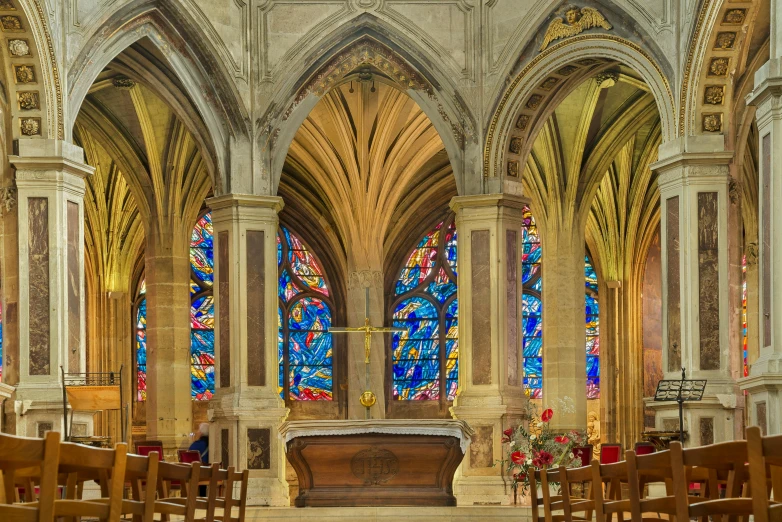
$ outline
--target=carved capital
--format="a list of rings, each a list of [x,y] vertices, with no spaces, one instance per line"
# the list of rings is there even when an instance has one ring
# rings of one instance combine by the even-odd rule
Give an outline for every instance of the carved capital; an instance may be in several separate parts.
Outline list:
[[[348,286],[350,289],[359,288],[382,287],[383,281],[383,273],[380,271],[370,271],[368,270],[364,271],[350,272]]]
[[[758,242],[751,242],[746,245],[746,249],[745,253],[747,266],[753,266],[757,264],[759,256]]]
[[[8,213],[15,208],[17,201],[17,189],[14,187],[4,187],[0,189],[0,207],[4,213]]]

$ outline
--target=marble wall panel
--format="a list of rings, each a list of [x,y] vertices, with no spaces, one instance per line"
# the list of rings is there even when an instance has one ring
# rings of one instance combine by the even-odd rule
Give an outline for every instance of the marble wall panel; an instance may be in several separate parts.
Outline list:
[[[771,175],[771,138],[770,133],[763,136],[762,145],[763,156],[761,177],[762,183],[762,240],[763,248],[761,261],[763,297],[762,307],[763,333],[762,346],[767,347],[771,345],[771,231],[770,223],[771,197],[770,179]]]
[[[701,417],[700,420],[700,443],[702,446],[709,445],[714,443],[714,418],[708,417]]]
[[[37,438],[44,438],[45,433],[53,430],[53,423],[49,422],[37,422]]]
[[[506,230],[506,250],[507,268],[506,272],[507,278],[507,318],[508,386],[520,386],[519,371],[519,333],[518,304],[519,300],[518,283],[518,262],[520,258],[517,254],[517,230]]]
[[[471,280],[472,302],[472,382],[476,385],[484,385],[491,384],[491,286],[490,261],[490,235],[489,230],[474,230],[471,234]]]
[[[472,440],[469,448],[470,452],[470,467],[474,469],[479,468],[489,468],[494,465],[493,450],[493,427],[490,425],[481,426],[474,426],[475,435]]]
[[[221,456],[222,468],[227,469],[227,467],[231,465],[230,463],[229,446],[230,442],[229,437],[229,429],[222,429],[221,432],[220,440]]]
[[[756,413],[757,425],[761,430],[761,434],[766,437],[767,433],[767,413],[766,402],[757,402],[756,405]]]
[[[28,198],[28,204],[29,306],[29,375],[50,375],[50,319],[49,234],[48,198]]]
[[[719,215],[718,202],[718,195],[715,191],[698,193],[698,252],[699,274],[699,306],[700,370],[718,370],[720,366],[720,316],[718,248],[718,219]]]
[[[80,255],[81,247],[79,229],[80,228],[79,207],[76,202],[67,201],[67,264],[68,280],[67,284],[68,300],[67,304],[68,314],[68,372],[77,373],[81,371],[81,335],[80,308],[81,296]]]
[[[264,231],[248,230],[246,234],[247,303],[247,377],[249,386],[266,386],[264,357],[265,321],[265,235]]]
[[[256,470],[270,469],[270,429],[266,428],[247,428],[247,469]]]
[[[218,281],[219,315],[218,319],[219,329],[219,351],[220,363],[219,386],[223,388],[230,386],[231,367],[230,334],[230,294],[229,233],[221,230],[218,234]]]
[[[668,198],[666,204],[666,212],[667,222],[666,226],[667,272],[667,321],[668,345],[667,349],[668,361],[668,371],[678,371],[681,367],[681,319],[680,304],[681,300],[680,289],[680,230],[679,207],[679,196]]]
[[[642,328],[643,350],[643,397],[653,397],[658,383],[663,378],[662,349],[662,274],[660,230],[658,229],[647,253],[643,284],[642,297],[643,319]],[[644,413],[645,427],[654,428],[655,424],[655,414],[653,409],[647,408]]]

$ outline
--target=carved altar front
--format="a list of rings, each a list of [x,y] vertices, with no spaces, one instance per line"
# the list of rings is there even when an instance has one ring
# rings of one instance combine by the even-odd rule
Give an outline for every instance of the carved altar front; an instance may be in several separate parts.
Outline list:
[[[463,458],[473,433],[465,422],[456,420],[408,420],[385,419],[381,420],[307,421],[295,421],[284,423],[279,430],[286,444],[287,457],[297,474],[300,490],[295,502],[296,507],[321,506],[456,506],[452,485],[454,473]]]

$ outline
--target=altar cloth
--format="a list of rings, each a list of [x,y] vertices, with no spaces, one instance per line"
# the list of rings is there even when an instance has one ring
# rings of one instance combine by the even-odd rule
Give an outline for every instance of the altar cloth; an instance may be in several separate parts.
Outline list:
[[[461,452],[465,454],[475,431],[464,421],[449,419],[385,419],[351,420],[343,419],[341,420],[312,420],[290,421],[283,423],[280,429],[280,434],[284,439],[285,447],[293,438],[311,436],[352,435],[376,433],[377,434],[421,435],[455,437],[459,439]]]

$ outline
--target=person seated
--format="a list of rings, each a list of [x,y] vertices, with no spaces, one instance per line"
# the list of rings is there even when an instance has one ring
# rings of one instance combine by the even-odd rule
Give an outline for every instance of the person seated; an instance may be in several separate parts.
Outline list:
[[[209,463],[209,423],[201,423],[199,426],[199,432],[195,441],[190,445],[189,450],[195,451],[199,452],[202,463],[208,465]],[[204,497],[207,495],[207,485],[199,485],[199,496]]]

